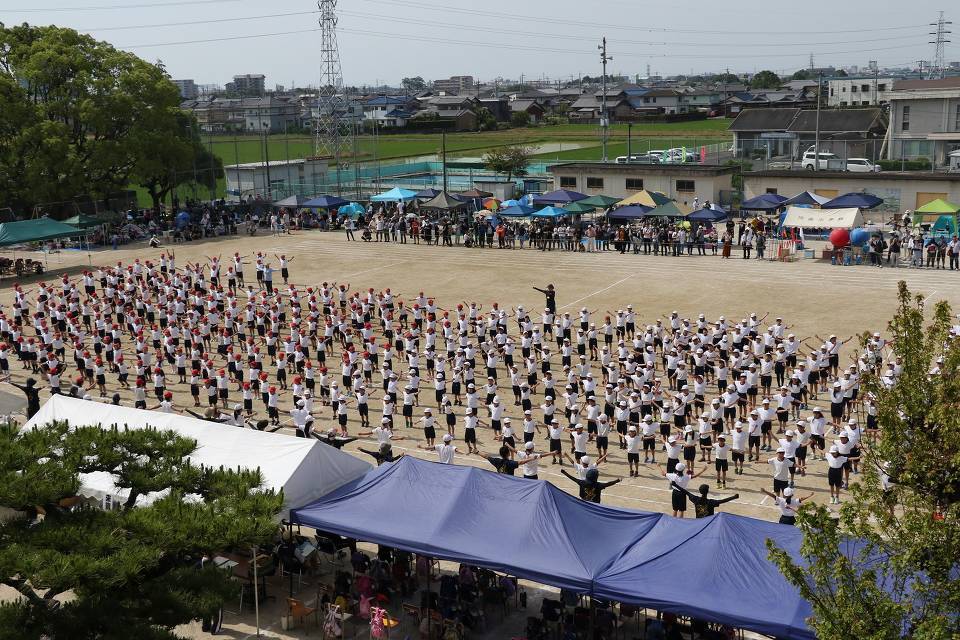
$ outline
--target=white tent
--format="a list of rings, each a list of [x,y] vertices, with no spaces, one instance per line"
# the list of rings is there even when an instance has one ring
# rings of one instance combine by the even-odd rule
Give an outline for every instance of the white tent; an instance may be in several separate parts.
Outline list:
[[[848,229],[863,226],[863,219],[861,210],[857,208],[825,209],[814,209],[805,207],[789,206],[786,212],[782,226],[796,228],[844,228]]]
[[[174,431],[197,442],[197,448],[189,458],[193,464],[214,467],[260,469],[264,480],[264,489],[284,490],[284,510],[280,517],[285,517],[289,509],[303,506],[363,475],[372,468],[370,464],[316,440],[217,424],[179,414],[136,409],[77,399],[62,395],[53,395],[23,428],[27,430],[55,421],[68,421],[74,426],[100,426],[107,429],[114,425],[136,429],[149,427]],[[103,503],[127,500],[128,490],[115,488],[112,475],[103,471],[81,475],[81,495],[98,499]],[[139,497],[137,505],[148,504],[161,496],[153,494]]]

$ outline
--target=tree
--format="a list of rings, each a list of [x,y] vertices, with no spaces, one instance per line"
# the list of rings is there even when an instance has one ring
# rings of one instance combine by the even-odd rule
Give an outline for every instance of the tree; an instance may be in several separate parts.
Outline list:
[[[902,358],[902,371],[894,383],[873,368],[862,378],[861,391],[876,398],[879,440],[863,449],[860,481],[851,487],[852,498],[841,507],[838,520],[823,506],[805,506],[798,515],[798,525],[804,535],[800,557],[794,558],[768,541],[772,556],[787,578],[814,607],[810,624],[820,638],[862,638],[898,640],[904,636],[926,640],[954,639],[960,632],[960,582],[956,578],[960,546],[960,416],[955,408],[960,394],[960,340],[950,335],[951,311],[946,301],[935,304],[930,322],[924,327],[924,298],[911,296],[904,282],[899,283],[898,308],[889,325],[894,356]],[[890,491],[883,490],[881,474],[887,474],[895,483]],[[860,549],[849,544],[850,539],[860,539]],[[860,343],[866,353],[868,338],[865,334]]]
[[[529,126],[531,118],[529,113],[525,111],[517,111],[511,113],[511,125],[514,127],[525,127]]]
[[[731,84],[736,84],[741,82],[741,78],[734,74],[730,73],[722,73],[714,77],[714,81],[718,83]]]
[[[482,158],[486,168],[497,173],[506,173],[508,183],[515,176],[523,176],[527,174],[527,168],[530,162],[533,151],[530,147],[518,145],[492,149]]]
[[[15,180],[0,179],[0,200],[23,210],[42,203],[62,203],[85,193],[100,197],[127,187],[147,138],[151,138],[157,152],[166,152],[170,119],[179,111],[180,95],[161,65],[147,63],[134,55],[67,28],[26,25],[7,27],[0,24],[0,128],[5,134],[0,141],[0,176],[15,176]]]
[[[477,129],[481,131],[494,130],[497,126],[497,122],[495,117],[487,107],[481,105],[477,105],[473,109],[477,122]]]
[[[427,84],[421,76],[417,76],[415,77],[406,77],[401,80],[401,85],[404,90],[409,93],[418,93],[423,91],[427,88]]]
[[[196,442],[169,431],[86,428],[71,429],[65,422],[18,434],[13,427],[0,427],[0,505],[16,514],[0,523],[0,582],[21,594],[20,601],[0,604],[0,626],[9,637],[29,639],[174,638],[173,627],[210,614],[236,593],[236,583],[209,563],[201,570],[198,561],[205,554],[233,548],[249,553],[251,546],[271,540],[277,529],[275,517],[282,505],[282,495],[259,489],[263,480],[259,470],[229,470],[195,467],[184,458],[196,449]],[[107,511],[82,505],[79,473],[106,472],[113,474],[117,487],[131,492],[120,509]],[[168,492],[148,506],[133,507],[139,497],[156,492]]]
[[[804,69],[794,72],[791,77],[791,80],[807,80],[814,79],[817,75],[811,70],[807,69]]]
[[[170,192],[182,185],[194,183],[209,189],[214,189],[218,179],[224,176],[222,160],[202,144],[194,115],[181,111],[172,112],[166,122],[138,138],[135,168],[131,178],[146,189],[152,200],[154,209],[159,211],[161,204]]]
[[[754,89],[775,89],[781,87],[781,78],[775,73],[768,70],[762,70],[753,76],[750,83],[750,87]]]

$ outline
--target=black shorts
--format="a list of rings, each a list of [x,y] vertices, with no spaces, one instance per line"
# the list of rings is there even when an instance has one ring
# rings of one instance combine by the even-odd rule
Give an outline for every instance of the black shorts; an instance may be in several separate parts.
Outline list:
[[[701,436],[699,439],[699,443],[701,447],[709,447],[712,445],[712,441],[711,436],[707,435],[708,436]]]
[[[502,429],[502,424],[500,420],[492,420],[491,423],[491,427],[495,432],[499,433]]]
[[[609,436],[597,436],[596,441],[596,445],[598,449],[604,449],[604,450],[608,448],[609,440]]]
[[[435,427],[431,426],[432,427],[424,427],[424,435],[426,439],[432,440],[436,438],[436,434]]]
[[[724,407],[723,413],[725,419],[732,419],[736,417],[737,411],[736,407]]]
[[[587,430],[588,434],[596,434],[598,431],[597,426],[597,422],[592,420],[588,420],[587,425]]]
[[[668,438],[671,432],[671,426],[667,423],[660,423],[660,433],[663,438]]]
[[[754,448],[759,446],[761,441],[761,436],[750,435],[748,438],[748,448]]]
[[[412,417],[413,413],[413,405],[406,405],[406,404],[402,406],[402,417],[408,418]]]
[[[774,479],[773,482],[773,493],[780,493],[785,489],[789,487],[789,481],[784,480],[780,480]]]
[[[524,443],[531,442],[534,440],[534,436],[535,436],[534,432],[525,432],[527,431],[523,432],[523,439]]]
[[[728,471],[728,460],[724,459],[715,459],[715,467],[717,471]]]
[[[779,520],[779,524],[791,525],[795,525],[795,516],[781,515]]]
[[[801,461],[805,461],[807,456],[807,446],[799,446],[796,451],[795,455],[796,459]]]
[[[831,402],[831,417],[836,420],[842,419],[844,407],[844,403],[835,403]]]
[[[691,461],[695,460],[696,456],[696,447],[683,447],[683,457],[685,461]]]
[[[682,512],[686,510],[687,506],[687,495],[681,491],[674,489],[671,495],[671,501],[673,510]]]
[[[764,421],[761,425],[761,434],[769,434],[772,429],[772,423],[769,421]]]
[[[834,487],[842,487],[843,481],[843,467],[832,468],[828,468],[828,482],[829,486]]]
[[[735,463],[740,462],[738,463],[743,463],[746,455],[742,452],[732,451],[732,458]]]
[[[639,453],[627,453],[627,458],[629,463],[639,463]]]
[[[818,448],[822,450],[825,448],[825,440],[824,436],[818,435],[812,435],[811,438],[812,443]]]
[[[672,473],[675,472],[676,466],[679,462],[679,459],[675,458],[668,458],[666,468],[668,473]]]
[[[642,441],[643,445],[643,449],[646,453],[646,451],[655,451],[656,447],[656,441],[655,437],[644,437]]]
[[[477,442],[475,429],[470,428],[464,430],[464,443],[475,444]]]
[[[562,441],[559,439],[551,439],[550,441],[549,448],[550,452],[558,452],[562,451]]]

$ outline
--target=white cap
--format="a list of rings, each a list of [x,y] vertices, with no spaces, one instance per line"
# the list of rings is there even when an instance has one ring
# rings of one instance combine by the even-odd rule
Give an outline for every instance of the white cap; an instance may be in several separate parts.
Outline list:
[[[681,472],[685,471],[686,467],[685,463],[680,462],[676,465],[675,469],[677,472]]]
[[[443,437],[443,441],[445,442],[449,442],[453,439],[451,435],[449,434],[445,434]]]
[[[783,490],[783,494],[785,497],[789,497],[793,495],[794,494],[794,490],[792,488],[788,487]]]
[[[792,430],[788,430],[785,432],[785,436],[788,437],[793,437],[795,434],[796,433]]]
[[[677,440],[675,436],[671,436],[668,438],[668,442],[672,444],[676,442],[676,440]]]
[[[779,447],[776,451],[776,453],[785,453],[785,449],[783,447]]]
[[[585,465],[589,465],[591,461],[589,457],[590,456],[582,456],[580,462]]]
[[[533,449],[535,445],[534,442],[527,442],[525,445],[525,449],[527,450],[531,450]]]
[[[839,453],[839,450],[837,446],[836,445],[832,445],[830,448],[829,452],[832,453]]]

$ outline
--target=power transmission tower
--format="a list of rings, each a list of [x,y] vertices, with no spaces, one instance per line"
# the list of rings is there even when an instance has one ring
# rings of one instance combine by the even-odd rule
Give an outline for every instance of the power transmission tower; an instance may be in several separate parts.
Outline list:
[[[346,142],[343,129],[347,106],[344,101],[342,73],[336,31],[337,22],[336,11],[337,0],[318,0],[320,15],[319,21],[321,34],[321,64],[320,85],[318,95],[318,109],[316,122],[315,153],[320,156],[331,157],[337,166],[337,194],[341,193],[340,164]]]
[[[936,31],[930,32],[930,35],[935,36],[935,40],[929,42],[935,45],[935,54],[930,74],[930,78],[935,79],[941,79],[945,77],[945,44],[952,42],[946,37],[953,32],[946,28],[953,23],[944,19],[944,12],[940,10],[938,20],[934,23],[930,23],[930,26],[936,27]]]

